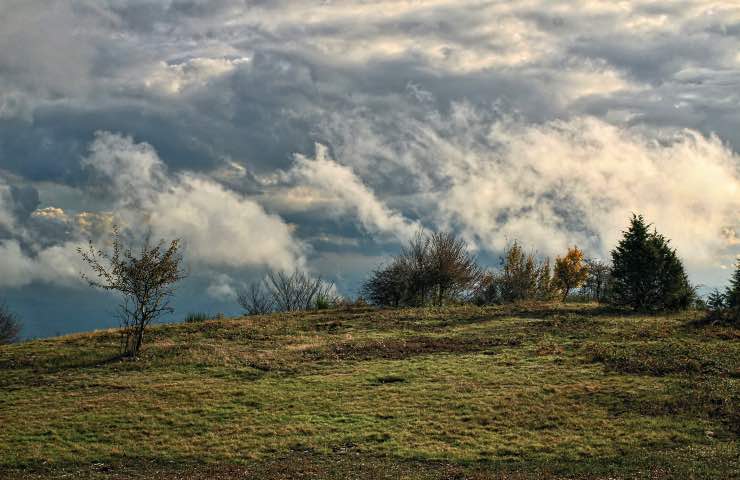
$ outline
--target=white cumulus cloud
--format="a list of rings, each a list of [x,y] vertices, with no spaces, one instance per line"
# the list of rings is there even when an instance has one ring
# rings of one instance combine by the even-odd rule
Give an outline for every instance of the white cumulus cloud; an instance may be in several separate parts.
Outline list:
[[[389,234],[402,241],[409,239],[418,228],[417,224],[405,218],[403,214],[389,207],[375,195],[350,168],[335,161],[330,157],[327,149],[324,145],[316,144],[314,158],[299,154],[294,155],[295,163],[288,175],[298,186],[298,190],[308,194],[300,199],[304,205],[312,203],[308,196],[318,200],[322,207],[327,208],[337,214],[354,216],[367,231],[374,233]]]
[[[151,228],[156,237],[180,238],[184,241],[189,261],[203,264],[235,267],[264,266],[280,269],[290,269],[302,263],[302,246],[292,235],[291,228],[278,216],[269,214],[257,202],[234,191],[229,190],[212,180],[191,173],[169,174],[153,148],[145,143],[135,143],[132,138],[108,132],[99,132],[84,163],[108,181],[117,201],[116,213],[128,227]]]

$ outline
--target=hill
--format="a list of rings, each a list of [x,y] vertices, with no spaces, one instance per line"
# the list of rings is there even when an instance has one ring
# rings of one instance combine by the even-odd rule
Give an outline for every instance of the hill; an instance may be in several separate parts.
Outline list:
[[[730,327],[693,325],[696,314],[645,317],[610,311],[591,305],[566,304],[510,307],[378,310],[361,308],[157,326],[150,331],[139,361],[117,359],[118,338],[114,330],[35,341],[0,347],[0,478],[275,478],[724,478],[740,478],[740,331]]]

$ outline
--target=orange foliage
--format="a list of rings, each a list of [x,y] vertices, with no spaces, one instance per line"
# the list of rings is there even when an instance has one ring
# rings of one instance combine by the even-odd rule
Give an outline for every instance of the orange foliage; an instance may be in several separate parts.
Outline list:
[[[581,286],[586,279],[588,274],[588,269],[584,259],[584,253],[576,246],[568,249],[567,254],[563,257],[557,257],[555,263],[554,274],[556,279],[563,291],[563,302],[565,300],[572,289]]]

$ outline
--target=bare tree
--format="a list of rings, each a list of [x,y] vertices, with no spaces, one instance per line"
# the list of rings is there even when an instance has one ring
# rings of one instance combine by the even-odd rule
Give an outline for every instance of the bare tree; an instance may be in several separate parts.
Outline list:
[[[138,252],[129,246],[124,245],[118,228],[114,225],[112,239],[112,254],[95,248],[91,240],[87,249],[78,248],[79,253],[92,270],[91,276],[82,272],[82,276],[91,286],[105,290],[118,292],[122,297],[118,313],[121,326],[121,348],[122,354],[136,357],[142,345],[146,328],[162,314],[174,312],[169,302],[174,294],[174,285],[186,276],[181,267],[180,239],[172,240],[166,249],[164,239],[153,245],[148,234]]]
[[[275,303],[270,292],[265,287],[263,281],[252,282],[247,290],[238,294],[238,302],[248,315],[260,315],[267,314],[273,311],[275,307]]]
[[[5,303],[0,302],[0,344],[7,344],[16,342],[20,333],[21,325],[16,315],[9,309]]]

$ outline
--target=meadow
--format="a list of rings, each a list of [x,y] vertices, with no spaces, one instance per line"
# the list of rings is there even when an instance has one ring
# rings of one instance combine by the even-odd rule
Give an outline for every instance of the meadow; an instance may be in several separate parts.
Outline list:
[[[723,325],[701,325],[698,312],[644,316],[590,304],[531,303],[510,306],[391,309],[360,307],[161,325],[149,330],[138,360],[119,358],[119,333],[109,330],[0,346],[0,479],[75,478],[325,478],[500,479],[561,478],[740,478],[740,328]]]

